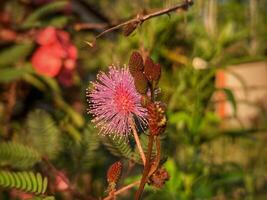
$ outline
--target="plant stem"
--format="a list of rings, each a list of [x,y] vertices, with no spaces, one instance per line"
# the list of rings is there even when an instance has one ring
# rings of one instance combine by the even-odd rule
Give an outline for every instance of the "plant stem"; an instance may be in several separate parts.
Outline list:
[[[171,7],[154,12],[143,16],[139,14],[134,18],[124,22],[116,25],[112,27],[105,30],[99,34],[95,37],[96,39],[107,33],[108,33],[123,27],[124,26],[133,23],[141,24],[146,21],[152,18],[160,16],[165,14],[169,14],[169,13],[180,9],[185,10],[189,8],[189,7],[193,5],[193,1],[191,0],[185,0],[183,3],[177,4]],[[87,43],[90,44],[90,42]]]
[[[157,169],[160,163],[161,153],[161,145],[160,140],[158,136],[156,136],[155,139],[157,152],[156,156],[155,161],[151,167],[148,177],[150,177]]]
[[[147,182],[147,178],[149,174],[151,165],[150,159],[151,157],[153,147],[154,137],[155,136],[151,135],[149,137],[148,146],[148,150],[146,156],[146,161],[147,161],[144,169],[141,181],[138,189],[136,193],[135,194],[135,198],[133,199],[138,200],[140,199],[146,183]]]
[[[107,197],[102,200],[110,200],[115,196],[118,195],[123,192],[133,187],[138,185],[140,182],[140,180],[139,180],[137,181],[136,181],[130,184],[125,186],[118,190],[114,193],[114,196],[110,196]]]
[[[140,141],[136,128],[135,124],[132,117],[131,117],[129,121],[130,125],[132,129],[135,141],[140,155],[143,162],[144,167],[146,163],[146,160],[144,152],[142,147]]]

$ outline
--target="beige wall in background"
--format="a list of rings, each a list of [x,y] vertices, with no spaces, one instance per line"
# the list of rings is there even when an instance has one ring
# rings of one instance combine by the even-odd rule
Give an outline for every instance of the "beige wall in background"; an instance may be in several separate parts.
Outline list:
[[[231,89],[236,99],[237,103],[237,115],[240,120],[246,127],[250,127],[255,121],[260,112],[259,108],[254,105],[262,106],[267,108],[267,62],[258,62],[254,63],[249,63],[232,66],[226,69],[228,70],[223,72],[223,81],[220,81],[219,87],[223,87]],[[233,109],[230,103],[226,101],[222,104],[223,108],[223,118],[227,119],[233,115]],[[237,126],[241,126],[237,121],[232,119],[232,120],[227,121],[228,125]]]

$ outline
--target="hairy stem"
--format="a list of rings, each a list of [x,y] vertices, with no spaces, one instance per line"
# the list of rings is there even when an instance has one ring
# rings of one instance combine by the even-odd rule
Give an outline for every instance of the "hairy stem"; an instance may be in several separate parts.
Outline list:
[[[135,194],[135,198],[133,199],[138,200],[140,199],[146,183],[147,181],[148,176],[150,171],[151,165],[150,159],[151,157],[153,147],[154,137],[155,136],[151,135],[149,137],[148,146],[148,150],[146,156],[146,161],[147,161],[144,169],[141,181],[138,189],[136,193]]]
[[[118,190],[114,193],[114,196],[110,196],[107,197],[102,200],[110,200],[115,196],[118,195],[123,192],[133,187],[138,185],[140,182],[140,180],[139,180],[137,181],[136,181],[130,184],[125,186]]]
[[[140,155],[143,162],[144,167],[146,163],[146,160],[144,152],[142,147],[140,141],[136,128],[135,124],[133,120],[133,118],[130,118],[129,122],[132,129],[135,141]]]

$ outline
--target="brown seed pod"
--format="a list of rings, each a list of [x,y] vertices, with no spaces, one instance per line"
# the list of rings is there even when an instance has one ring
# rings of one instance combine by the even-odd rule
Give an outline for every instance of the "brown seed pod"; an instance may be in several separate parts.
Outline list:
[[[143,73],[144,72],[138,71],[136,71],[134,75],[133,74],[135,87],[138,93],[142,94],[146,94],[148,87],[148,81],[146,77]]]
[[[169,180],[170,177],[168,172],[167,172],[165,168],[161,167],[162,168],[156,169],[158,170],[154,172],[151,176],[149,180],[150,184],[156,187],[157,188],[162,188],[164,186],[165,182]]]
[[[116,184],[118,181],[120,177],[122,170],[122,163],[120,161],[116,161],[118,162],[113,163],[109,168],[107,172],[107,180],[109,184]]]
[[[165,131],[167,123],[167,120],[165,112],[166,112],[166,107],[163,103],[159,102],[154,102],[156,103],[151,103],[147,106],[148,114],[148,125],[150,132],[150,134],[155,135],[159,135],[163,133]]]
[[[135,76],[136,71],[137,72],[141,72],[143,69],[144,68],[143,59],[140,53],[136,51],[134,51],[134,53],[133,51],[129,60],[129,70],[132,75]]]
[[[147,57],[145,61],[144,69],[144,73],[149,81],[154,81],[158,82],[160,78],[161,72],[161,67],[157,62],[156,65],[150,57]]]

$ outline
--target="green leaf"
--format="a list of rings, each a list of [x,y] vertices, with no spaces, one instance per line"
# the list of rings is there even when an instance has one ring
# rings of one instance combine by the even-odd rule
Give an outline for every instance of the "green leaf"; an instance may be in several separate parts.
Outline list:
[[[24,172],[13,172],[4,170],[0,170],[0,186],[10,189],[16,189],[24,191],[33,193],[37,195],[39,194],[43,194],[46,192],[48,183],[46,177],[44,177],[44,179],[40,173],[35,174],[32,172],[22,171]]]
[[[48,185],[48,181],[47,177],[44,177],[42,185],[43,185],[41,193],[44,194]]]
[[[25,179],[22,172],[18,172],[18,174],[19,180],[21,184],[20,183],[21,187],[20,189],[22,190],[26,190],[27,185],[26,184],[26,177]]]
[[[1,142],[0,145],[0,164],[1,166],[10,165],[16,168],[23,169],[29,168],[31,167],[41,160],[41,157],[37,151],[32,148],[18,143],[12,142]]]
[[[45,5],[37,9],[32,13],[27,18],[22,25],[23,28],[27,28],[40,26],[41,24],[40,19],[41,21],[41,18],[57,11],[64,9],[69,3],[69,1],[65,1],[61,0],[63,1],[56,1]]]
[[[82,168],[87,169],[91,167],[94,162],[94,159],[96,159],[95,154],[95,152],[98,148],[100,144],[100,140],[98,135],[93,128],[88,125],[84,131],[83,135],[83,139],[81,144],[82,150],[82,154],[81,164]]]
[[[129,143],[129,141],[122,137],[121,139],[120,137],[112,138],[111,136],[107,135],[103,136],[101,137],[103,138],[101,138],[104,145],[110,152],[112,154],[119,157],[124,157],[128,159],[134,159],[134,153]]]
[[[234,116],[236,116],[237,110],[237,106],[235,98],[233,93],[230,89],[226,88],[222,88],[222,90],[225,94],[227,99],[231,104],[234,112]]]
[[[49,197],[45,197],[41,200],[55,200],[55,197],[53,196],[47,196]]]
[[[47,91],[47,87],[43,81],[39,80],[40,79],[33,74],[26,74],[23,76],[23,80],[30,84],[38,89],[43,92]]]
[[[26,179],[26,191],[30,191],[32,189],[32,182],[31,182],[30,178],[28,178]],[[25,176],[28,176],[27,172],[22,172],[23,174],[24,178]],[[29,176],[29,177],[31,177]]]
[[[35,174],[33,172],[29,172],[29,174],[32,184],[32,189],[33,191],[37,191],[37,180],[35,178]]]
[[[22,136],[21,140],[25,143],[34,148],[39,154],[43,156],[47,156],[50,159],[55,159],[58,155],[62,148],[62,142],[60,136],[60,131],[52,118],[47,112],[43,110],[38,109],[29,113],[26,122],[27,135],[22,135]]]
[[[8,48],[3,49],[0,53],[0,68],[3,67],[9,67],[15,65],[13,64],[21,60],[27,56],[32,50],[34,45],[30,42],[24,42],[26,43],[17,44],[12,46]],[[2,73],[1,76],[2,78]]]
[[[19,68],[20,69],[16,68],[7,68],[3,69],[0,69],[0,74],[1,74],[0,78],[0,82],[5,83],[9,82],[22,78],[24,75],[29,74],[30,70],[29,69]]]
[[[38,184],[37,190],[37,194],[40,194],[43,190],[43,182],[42,177],[40,173],[37,173],[36,177],[37,179],[37,186]]]
[[[55,200],[55,197],[53,196],[48,196],[46,197],[34,197],[29,200]]]
[[[241,171],[231,171],[229,172],[221,172],[220,177],[221,175],[221,177],[214,180],[213,183],[213,187],[220,187],[224,185],[234,184],[232,185],[240,183],[244,181],[244,173]]]
[[[58,95],[61,94],[61,90],[60,87],[55,79],[47,76],[40,76],[40,79],[42,79],[44,83],[45,82],[47,84],[54,94],[54,95]]]
[[[59,16],[57,17],[56,17],[50,20],[46,23],[44,23],[48,25],[46,26],[51,26],[59,28],[63,28],[69,21],[69,17],[63,16]]]
[[[176,112],[178,113],[171,114],[169,117],[169,123],[171,124],[175,124],[182,123],[188,125],[189,125],[191,120],[191,116],[188,113],[184,112]]]
[[[80,128],[83,127],[84,123],[85,123],[84,120],[80,114],[76,111],[68,104],[62,99],[63,98],[57,95],[54,99],[57,106],[67,114],[68,114],[68,115],[72,120],[72,121],[76,126]]]

